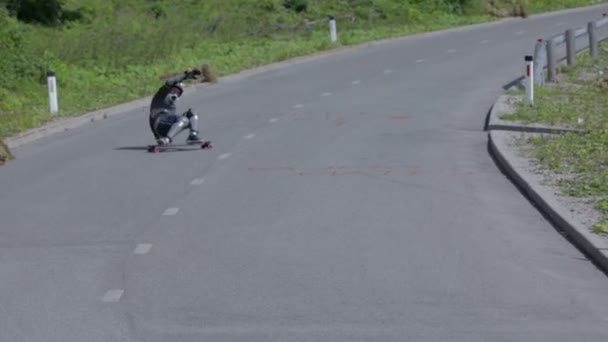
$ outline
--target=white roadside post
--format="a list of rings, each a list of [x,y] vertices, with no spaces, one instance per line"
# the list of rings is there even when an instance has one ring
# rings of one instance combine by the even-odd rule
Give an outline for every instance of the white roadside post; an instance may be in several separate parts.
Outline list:
[[[534,86],[534,75],[533,56],[525,56],[526,66],[526,75],[525,79],[526,79],[525,85],[526,89],[526,93],[527,101],[531,104],[533,104]]]
[[[331,42],[334,43],[337,41],[337,37],[336,22],[334,17],[333,16],[329,16],[329,20],[330,36]]]
[[[48,91],[49,97],[50,111],[52,114],[56,114],[58,111],[58,104],[57,93],[56,78],[55,73],[52,71],[48,71],[47,74],[47,79]]]

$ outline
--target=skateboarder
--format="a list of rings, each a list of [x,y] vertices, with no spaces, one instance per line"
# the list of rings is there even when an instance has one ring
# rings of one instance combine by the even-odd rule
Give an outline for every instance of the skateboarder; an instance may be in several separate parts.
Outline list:
[[[183,81],[189,79],[196,79],[196,76],[201,75],[201,71],[197,68],[190,70],[186,70],[182,75],[178,75],[170,78],[158,89],[151,102],[149,120],[150,127],[158,145],[166,145],[171,143],[176,135],[180,133],[185,129],[189,129],[190,133],[185,142],[194,144],[202,142],[198,134],[198,115],[190,108],[181,115],[177,115],[176,103],[183,93]]]

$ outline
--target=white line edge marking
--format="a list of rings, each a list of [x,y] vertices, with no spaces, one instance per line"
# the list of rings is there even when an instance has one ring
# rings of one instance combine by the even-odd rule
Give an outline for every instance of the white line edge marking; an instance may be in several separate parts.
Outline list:
[[[226,154],[220,154],[222,155],[218,156],[218,159],[222,160],[225,159],[229,158],[232,155],[228,153],[224,153]]]
[[[301,104],[297,104],[293,106],[293,108],[298,109],[303,108],[303,105]]]
[[[485,40],[481,41],[481,44],[486,44],[490,42],[489,40]]]
[[[169,208],[164,211],[163,216],[172,216],[176,215],[179,211],[179,208]]]
[[[194,185],[200,185],[204,183],[204,178],[197,178],[195,179],[189,184]]]
[[[524,31],[519,31],[515,33],[518,35],[522,35],[526,32]]]
[[[133,254],[140,255],[148,254],[152,247],[152,244],[138,244],[135,249]]]
[[[244,139],[248,140],[253,139],[256,135],[252,133],[252,134],[247,135],[243,137]]]
[[[124,292],[124,290],[120,289],[112,289],[107,291],[103,298],[103,302],[118,302],[122,296]]]
[[[360,80],[356,80],[351,83],[354,85],[358,85],[362,82]]]
[[[273,118],[269,120],[270,123],[274,123],[278,121],[280,119],[276,118]]]
[[[416,60],[416,63],[421,63],[425,61],[425,59],[420,59]]]
[[[333,94],[330,92],[326,92],[320,95],[324,97],[330,96]]]
[[[447,52],[451,54],[452,53],[456,52],[456,49],[451,49],[447,51]]]
[[[391,74],[393,71],[390,69],[386,69],[385,71],[384,69],[384,74]]]

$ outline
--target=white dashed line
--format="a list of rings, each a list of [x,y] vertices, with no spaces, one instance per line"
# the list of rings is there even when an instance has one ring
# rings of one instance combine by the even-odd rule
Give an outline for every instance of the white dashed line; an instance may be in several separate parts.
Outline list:
[[[324,93],[320,96],[327,97],[332,95],[332,93],[330,92],[326,92]]]
[[[451,49],[447,51],[447,52],[451,54],[452,53],[456,52],[456,49]]]
[[[489,40],[485,40],[481,41],[481,44],[486,44],[490,42]]]
[[[148,254],[152,247],[152,244],[138,244],[135,249],[133,254],[140,255]]]
[[[278,121],[280,119],[276,118],[273,118],[269,120],[270,123],[274,123]]]
[[[226,154],[220,154],[222,155],[218,156],[218,159],[222,160],[227,159],[231,156],[229,153],[224,153]]]
[[[164,211],[163,216],[172,216],[176,215],[179,211],[179,208],[169,208]]]
[[[389,69],[385,69],[387,70],[384,70],[384,74],[387,75],[392,73],[393,71]]]
[[[190,184],[192,185],[196,185],[194,186],[200,185],[204,183],[204,178],[198,178],[194,179]]]
[[[123,294],[124,292],[124,290],[118,289],[114,289],[112,290],[108,290],[104,296],[102,300],[104,301],[102,302],[118,302]]]
[[[425,61],[425,59],[420,59],[416,60],[416,63],[421,63]]]
[[[361,84],[361,81],[360,80],[356,80],[352,82],[353,85],[357,85]]]
[[[253,139],[255,136],[255,134],[250,134],[243,137],[243,138],[247,140]]]
[[[297,104],[293,106],[294,109],[298,109],[303,108],[303,105],[301,104]]]
[[[518,31],[517,30],[516,35],[522,35],[526,32],[524,31]]]

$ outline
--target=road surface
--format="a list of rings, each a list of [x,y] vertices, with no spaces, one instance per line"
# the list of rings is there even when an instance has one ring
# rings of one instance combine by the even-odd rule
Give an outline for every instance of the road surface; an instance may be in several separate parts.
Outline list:
[[[15,149],[17,159],[0,170],[0,341],[80,341],[500,341],[608,341],[608,279],[554,229],[498,170],[487,150],[487,136],[483,129],[487,112],[505,84],[523,73],[524,55],[532,53],[534,41],[598,18],[608,7],[557,15],[520,19],[404,39],[348,51],[239,80],[190,91],[181,103],[200,112],[203,136],[214,141],[214,150],[150,154],[141,149],[151,141],[146,113],[140,109],[65,132]]]

